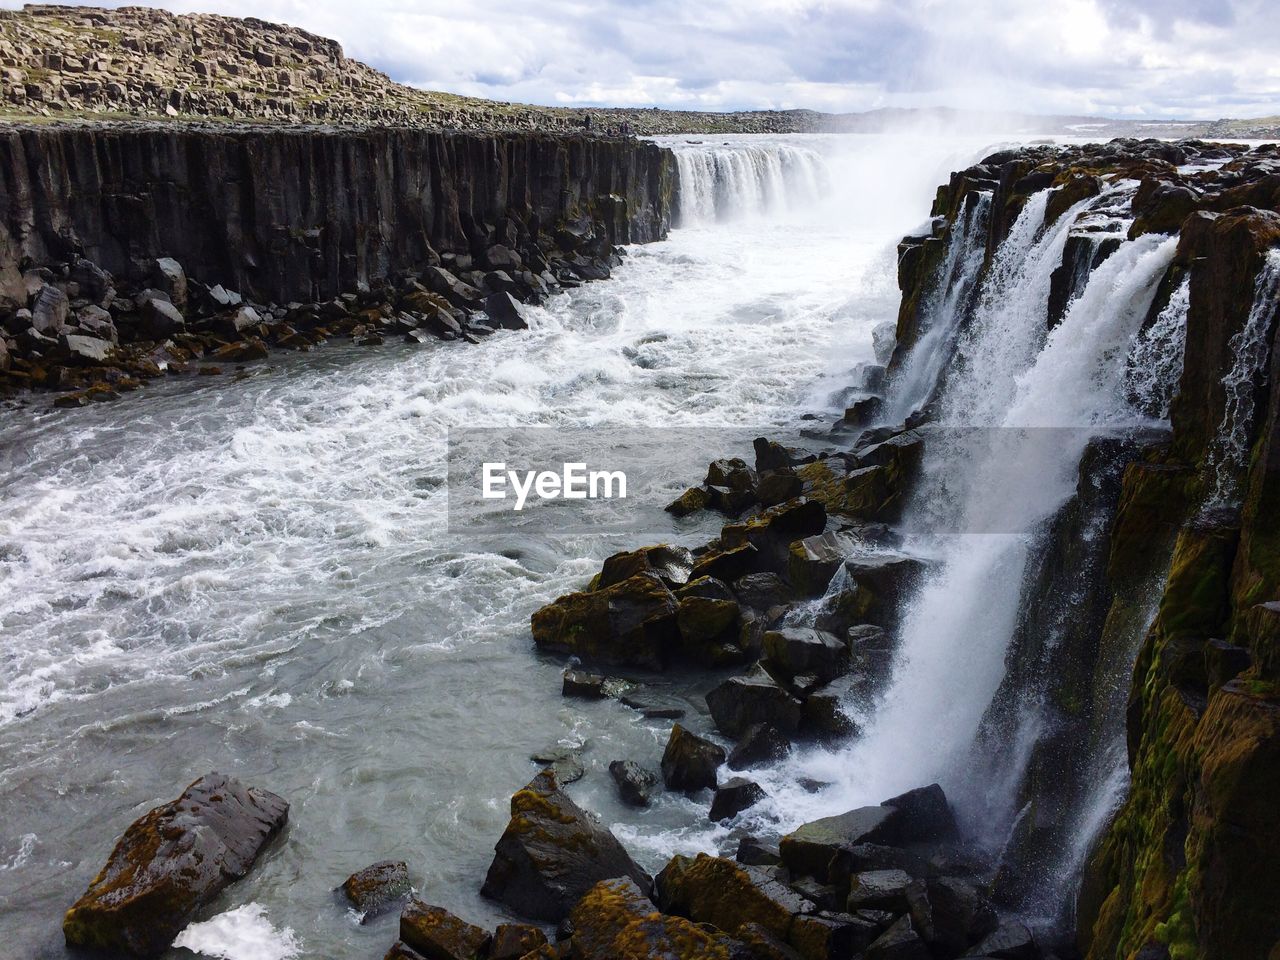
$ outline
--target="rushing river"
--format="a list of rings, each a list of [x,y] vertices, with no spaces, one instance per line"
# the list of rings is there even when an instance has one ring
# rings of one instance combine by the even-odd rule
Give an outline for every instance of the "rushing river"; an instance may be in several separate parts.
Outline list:
[[[347,873],[381,858],[406,859],[421,895],[479,923],[502,916],[477,894],[513,793],[537,771],[529,753],[555,744],[584,746],[585,778],[568,789],[581,804],[599,812],[645,865],[656,870],[674,850],[712,849],[729,839],[729,828],[708,826],[705,805],[671,795],[639,814],[616,802],[606,765],[619,757],[656,765],[671,722],[645,719],[617,702],[584,703],[559,697],[561,664],[535,655],[527,626],[532,610],[586,581],[610,552],[660,540],[701,543],[716,531],[711,518],[677,521],[649,505],[634,536],[476,537],[446,529],[445,432],[454,426],[663,427],[799,429],[803,414],[834,415],[852,368],[873,358],[871,330],[896,316],[893,243],[925,219],[936,182],[981,155],[986,143],[920,138],[723,138],[677,141],[685,192],[683,223],[666,242],[633,248],[613,279],[569,292],[532,311],[530,331],[499,334],[482,344],[327,346],[305,354],[276,354],[241,378],[173,379],[112,404],[55,413],[42,398],[3,412],[0,435],[0,957],[62,956],[60,921],[129,822],[203,773],[217,769],[279,793],[293,804],[287,837],[209,913],[236,910],[203,936],[236,958],[307,957],[360,958],[379,955],[395,937],[393,917],[359,927],[331,894]],[[751,454],[709,444],[679,460],[692,484],[714,456]],[[666,691],[704,711],[698,683]]]

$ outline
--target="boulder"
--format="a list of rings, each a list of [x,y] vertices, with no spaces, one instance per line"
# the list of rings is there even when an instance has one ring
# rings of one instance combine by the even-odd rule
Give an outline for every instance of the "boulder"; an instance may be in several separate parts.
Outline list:
[[[241,338],[262,323],[262,318],[252,306],[242,305],[232,310],[222,314],[215,318],[212,323],[214,331],[224,338],[234,340]]]
[[[593,585],[594,589],[603,589],[644,573],[651,573],[657,576],[670,587],[687,584],[690,579],[690,572],[694,565],[694,560],[689,550],[675,545],[660,544],[640,549],[613,554],[605,560],[598,578]]]
[[[619,796],[626,805],[637,807],[648,807],[660,781],[657,775],[634,761],[615,760],[610,763],[609,772],[617,787]]]
[[[740,947],[721,931],[692,923],[686,918],[658,913],[643,891],[626,878],[601,881],[575,907],[570,918],[573,935],[568,954],[575,960],[649,960],[660,957],[684,960],[747,960]]]
[[[929,880],[927,886],[927,916],[918,915],[922,912],[913,906],[912,913],[914,927],[927,942],[938,951],[948,955],[958,955],[996,930],[999,924],[997,914],[976,884],[963,878],[942,877]]]
[[[76,258],[72,264],[67,278],[79,286],[81,295],[95,304],[104,305],[114,296],[112,278],[109,273],[85,258]]]
[[[528,323],[523,314],[522,305],[509,293],[504,290],[489,294],[484,300],[484,309],[486,314],[495,326],[503,329],[514,330],[528,329]]]
[[[476,309],[483,299],[483,294],[477,288],[460,280],[452,273],[439,266],[428,266],[423,273],[423,281],[431,291],[445,298],[451,305],[467,309]]]
[[[801,732],[825,744],[832,745],[855,736],[859,731],[858,725],[846,711],[846,705],[850,702],[859,686],[859,677],[846,676],[828,683],[806,695],[801,704]]]
[[[795,916],[815,912],[815,906],[772,877],[762,868],[740,864],[720,857],[699,854],[693,859],[683,856],[673,857],[656,878],[659,904],[665,912],[685,917],[697,923],[709,923],[731,936],[736,935],[746,924],[755,923],[783,941],[787,941]]]
[[[827,589],[833,577],[844,562],[849,548],[848,538],[833,531],[795,541],[790,545],[788,563],[788,579],[798,592],[807,596],[821,596]]]
[[[740,777],[735,777],[716,788],[709,815],[711,820],[717,822],[734,817],[753,806],[766,796],[765,790],[753,781]]]
[[[881,932],[880,925],[860,916],[836,912],[802,915],[795,918],[789,940],[803,960],[849,960],[862,952]]]
[[[795,465],[795,461],[789,451],[780,444],[763,437],[758,437],[752,442],[755,454],[755,467],[757,474],[790,468]]]
[[[67,322],[69,311],[69,302],[66,294],[59,288],[51,284],[42,284],[31,303],[31,325],[38,332],[46,336],[55,336],[61,333]]]
[[[187,278],[185,272],[179,262],[172,258],[164,257],[153,261],[150,280],[152,286],[166,293],[173,304],[179,311],[186,310],[188,290]]]
[[[279,796],[215,772],[192,782],[178,799],[151,810],[128,828],[85,893],[67,912],[62,923],[67,946],[113,950],[137,956],[155,956],[163,953],[201,907],[211,902],[228,884],[245,876],[266,844],[283,829],[288,817],[288,804]]]
[[[527,924],[515,923],[502,923],[495,929],[486,960],[518,960],[548,945],[547,937],[539,927]]]
[[[956,821],[940,785],[935,783],[925,787],[917,788],[885,801],[883,806],[898,810],[897,829],[900,843],[940,842],[954,839],[959,834]]]
[[[675,500],[668,504],[664,509],[677,517],[684,517],[710,506],[710,493],[705,487],[693,487],[688,489]]]
[[[801,713],[799,702],[780,686],[766,670],[758,666],[748,674],[728,679],[707,694],[706,701],[717,728],[728,737],[739,737],[753,724],[768,723],[785,733],[794,733],[799,727]]]
[[[897,843],[897,824],[901,815],[895,808],[881,806],[867,806],[805,824],[781,839],[780,848],[784,863],[795,874],[826,878],[832,859],[841,848],[864,843]]]
[[[850,660],[847,646],[841,639],[824,631],[806,627],[788,627],[764,633],[763,652],[771,667],[787,678],[811,673],[825,682],[847,672]]]
[[[885,910],[898,915],[906,913],[910,908],[907,891],[918,882],[908,873],[899,869],[883,869],[856,873],[850,879],[850,888],[848,896],[848,906],[849,910],[872,909]]]
[[[701,662],[711,665],[732,662],[734,655],[732,651],[726,653],[724,646],[737,640],[740,628],[739,606],[736,600],[694,596],[687,596],[678,600],[676,618],[681,640],[681,651]]]
[[[679,724],[674,724],[660,764],[664,781],[669,789],[691,792],[706,788],[715,788],[717,781],[716,771],[726,762],[725,750],[718,745],[687,730]]]
[[[61,345],[71,360],[78,363],[94,365],[106,362],[114,349],[114,345],[106,340],[90,336],[64,334],[60,339]]]
[[[147,296],[139,298],[137,305],[143,334],[150,339],[163,340],[185,330],[185,320],[176,306],[160,296]]]
[[[728,765],[733,769],[741,770],[775,763],[785,758],[790,750],[790,741],[772,723],[755,723],[745,729],[738,742],[731,751],[728,758]]]
[[[762,866],[777,866],[781,864],[781,857],[776,846],[771,847],[754,837],[747,836],[740,840],[735,856],[736,861],[745,865]]]
[[[518,272],[522,265],[522,258],[516,251],[507,246],[500,244],[496,244],[488,248],[484,255],[484,264],[491,270],[504,271],[510,273]]]
[[[764,611],[783,604],[788,604],[794,600],[794,592],[785,580],[775,572],[768,571],[742,576],[732,584],[732,588],[740,603],[758,610]]]
[[[646,572],[601,589],[563,596],[532,614],[531,627],[536,646],[542,650],[577,656],[584,661],[656,669],[662,668],[670,645],[678,638],[675,597],[656,573]]]
[[[868,623],[891,629],[897,625],[905,597],[919,582],[925,565],[918,559],[897,554],[870,558],[851,559],[845,562],[845,570],[855,586],[850,613],[855,622]]]
[[[770,471],[758,476],[756,487],[756,497],[762,506],[769,507],[780,504],[800,496],[803,492],[803,480],[790,468]]]
[[[102,308],[91,304],[76,311],[75,324],[82,332],[114,343],[118,342],[118,332],[110,313]]]
[[[362,923],[386,911],[403,900],[412,891],[406,862],[400,861],[381,861],[354,873],[342,884],[341,890],[356,911],[360,913]]]
[[[481,892],[532,919],[555,923],[567,916],[575,903],[599,880],[629,876],[643,890],[649,890],[651,879],[631,858],[615,837],[560,790],[553,772],[545,770],[512,797],[510,823],[495,848],[495,855]]]
[[[484,960],[492,937],[489,932],[462,920],[443,908],[415,899],[408,903],[401,914],[399,932],[400,940],[427,960]]]

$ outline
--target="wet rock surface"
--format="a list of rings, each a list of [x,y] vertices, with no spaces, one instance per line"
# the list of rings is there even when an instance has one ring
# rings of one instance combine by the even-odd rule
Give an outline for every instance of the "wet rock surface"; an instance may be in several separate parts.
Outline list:
[[[67,944],[146,957],[162,954],[201,907],[211,902],[227,885],[246,876],[267,843],[284,828],[290,807],[280,796],[213,772],[190,784],[177,800],[151,810],[128,828],[83,896],[67,912],[62,925]]]

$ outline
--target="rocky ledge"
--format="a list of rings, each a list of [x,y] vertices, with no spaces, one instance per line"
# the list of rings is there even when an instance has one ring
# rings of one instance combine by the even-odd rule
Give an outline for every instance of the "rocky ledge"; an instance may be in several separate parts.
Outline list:
[[[168,127],[140,124],[88,124],[53,128],[9,128],[0,141],[0,392],[41,388],[61,392],[60,406],[112,398],[152,377],[211,372],[267,356],[271,348],[304,349],[338,337],[370,346],[386,340],[475,340],[496,330],[525,327],[520,305],[608,275],[621,261],[623,244],[659,240],[667,234],[676,186],[672,154],[652,144],[575,136],[429,133],[425,131]]]

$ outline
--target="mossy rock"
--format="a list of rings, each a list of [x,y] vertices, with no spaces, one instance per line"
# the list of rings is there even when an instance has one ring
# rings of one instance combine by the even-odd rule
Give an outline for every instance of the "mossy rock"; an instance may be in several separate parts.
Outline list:
[[[694,559],[687,548],[663,543],[634,550],[614,554],[605,560],[594,589],[604,589],[644,573],[653,573],[670,585],[684,584],[688,579]]]
[[[678,639],[675,597],[656,572],[645,572],[609,586],[563,596],[532,614],[531,628],[535,644],[542,650],[576,656],[587,662],[662,669],[668,650]]]
[[[660,904],[666,912],[685,917],[697,923],[708,923],[732,936],[747,924],[755,923],[784,941],[788,938],[796,914],[812,911],[814,906],[758,868],[742,865],[723,858],[700,854],[693,858],[675,856],[656,877]]]
[[[409,902],[401,914],[399,932],[400,940],[428,960],[485,960],[492,937],[489,932],[463,920],[443,908],[416,899]]]

